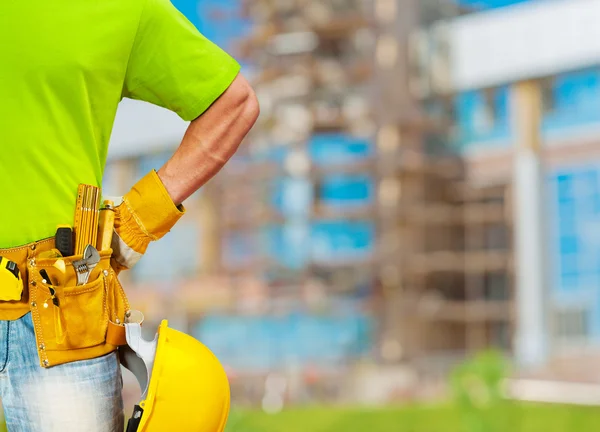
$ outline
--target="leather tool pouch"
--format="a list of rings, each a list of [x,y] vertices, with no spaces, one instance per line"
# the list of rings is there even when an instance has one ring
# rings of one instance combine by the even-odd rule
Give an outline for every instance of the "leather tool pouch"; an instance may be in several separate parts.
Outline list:
[[[118,326],[124,322],[125,314],[129,307],[125,294],[110,263],[112,249],[100,251],[101,260],[91,272],[87,283],[77,286],[77,272],[71,263],[82,258],[82,255],[58,258],[38,258],[28,265],[30,285],[30,302],[38,343],[44,345],[46,351],[74,350],[84,348],[88,348],[107,343],[107,335],[110,326]],[[45,280],[39,272],[44,269],[50,281]]]

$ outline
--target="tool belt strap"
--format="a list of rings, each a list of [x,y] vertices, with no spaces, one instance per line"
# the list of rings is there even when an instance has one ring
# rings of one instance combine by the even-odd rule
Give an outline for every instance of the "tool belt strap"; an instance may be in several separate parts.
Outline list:
[[[125,329],[124,325],[117,324],[109,320],[106,338],[106,342],[111,345],[118,346],[127,345]]]

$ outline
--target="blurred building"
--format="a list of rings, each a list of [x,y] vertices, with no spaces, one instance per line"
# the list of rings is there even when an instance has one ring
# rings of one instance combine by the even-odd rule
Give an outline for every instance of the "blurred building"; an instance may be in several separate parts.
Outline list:
[[[522,245],[514,244],[516,317],[514,326],[517,358],[546,364],[555,377],[597,380],[592,368],[581,359],[596,359],[598,344],[599,295],[596,258],[598,248],[595,204],[598,191],[598,101],[600,52],[594,23],[600,10],[598,1],[512,2],[520,4],[506,7],[506,2],[468,2],[480,6],[497,6],[498,10],[488,10],[452,20],[443,30],[451,48],[449,89],[455,94],[455,144],[461,149],[469,184],[506,184],[513,206],[514,238]],[[529,275],[541,273],[539,280],[530,280]],[[538,229],[533,224],[541,226],[540,235],[528,233]],[[536,216],[531,219],[524,209],[530,209]]]
[[[452,29],[455,58],[463,55],[461,64],[453,63],[454,82],[461,90],[456,97],[457,142],[462,150],[472,179],[482,182],[514,182],[515,154],[519,146],[518,97],[515,87],[519,81],[532,80],[539,92],[541,157],[544,165],[545,189],[540,191],[544,198],[544,211],[547,221],[548,283],[551,300],[551,330],[554,347],[594,345],[598,338],[599,296],[596,259],[597,235],[595,202],[598,189],[597,167],[598,153],[597,132],[600,124],[598,91],[600,87],[599,50],[594,22],[600,10],[600,4],[595,1],[532,2],[458,19]],[[481,57],[477,58],[477,50],[488,52],[486,59],[492,59],[492,64],[481,65]]]
[[[147,255],[126,278],[132,302],[155,320],[166,316],[210,346],[228,367],[236,399],[275,407],[286,399],[295,402],[318,400],[384,401],[427,396],[455,363],[471,352],[495,346],[523,361],[540,365],[566,351],[589,352],[600,336],[600,242],[595,223],[600,213],[600,184],[596,130],[600,124],[600,46],[595,23],[600,16],[600,2],[593,0],[538,2],[500,0],[451,2],[440,0],[233,0],[205,1],[179,0],[173,2],[209,37],[230,50],[242,63],[261,100],[262,117],[242,148],[225,170],[187,202],[188,213],[166,238],[151,246]],[[186,125],[172,114],[127,100],[122,106],[115,129],[104,191],[119,195],[151,168],[159,168],[177,145]],[[523,156],[521,146],[539,141],[544,146]],[[522,106],[533,107],[540,103],[539,117],[530,118]],[[532,154],[533,168],[518,162]],[[539,215],[540,240],[534,225]],[[543,188],[534,182],[541,172]],[[530,133],[539,121],[540,134]]]

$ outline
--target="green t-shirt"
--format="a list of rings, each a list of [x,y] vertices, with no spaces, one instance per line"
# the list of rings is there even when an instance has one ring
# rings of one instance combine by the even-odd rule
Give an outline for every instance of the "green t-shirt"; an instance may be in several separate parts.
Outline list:
[[[237,62],[201,35],[189,21],[167,0],[34,0],[24,1],[2,0],[0,4],[0,177],[1,184],[0,248],[8,248],[53,236],[59,224],[73,225],[77,188],[80,183],[101,186],[110,135],[119,101],[124,97],[147,101],[174,111],[185,120],[192,120],[204,112],[229,86],[239,71]]]

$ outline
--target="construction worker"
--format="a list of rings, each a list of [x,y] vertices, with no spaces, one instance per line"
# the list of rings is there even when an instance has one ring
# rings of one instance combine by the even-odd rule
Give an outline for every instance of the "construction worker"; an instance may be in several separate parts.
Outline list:
[[[258,103],[237,62],[207,39],[167,0],[96,0],[22,1],[4,0],[0,4],[0,182],[3,188],[0,222],[0,264],[12,262],[7,268],[23,286],[19,299],[13,298],[8,285],[0,285],[0,394],[8,427],[11,432],[36,431],[123,432],[124,423],[121,374],[115,345],[106,341],[108,309],[104,309],[118,283],[113,276],[130,267],[142,257],[149,242],[165,235],[185,212],[182,203],[225,165],[258,117]],[[40,276],[41,269],[52,273],[62,258],[41,258],[55,246],[54,236],[58,225],[72,225],[78,184],[101,186],[110,134],[119,101],[124,97],[142,100],[164,107],[191,122],[179,147],[165,165],[139,179],[116,208],[111,257],[102,253],[104,267],[83,286],[76,286],[71,277],[49,282]],[[56,297],[48,287],[53,283],[60,292]],[[73,266],[62,269],[66,276]]]

